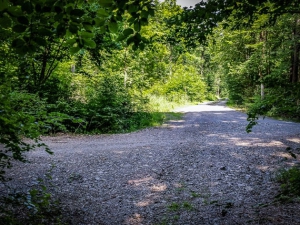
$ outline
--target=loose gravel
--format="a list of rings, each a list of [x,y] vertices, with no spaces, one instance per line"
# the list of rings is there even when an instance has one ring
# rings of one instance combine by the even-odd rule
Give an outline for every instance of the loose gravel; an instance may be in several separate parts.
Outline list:
[[[252,133],[247,134],[245,130],[247,123],[245,114],[227,108],[223,102],[214,105],[204,104],[183,108],[177,111],[185,113],[182,120],[170,121],[162,126],[147,129],[127,134],[80,136],[64,135],[53,137],[42,137],[44,141],[54,153],[53,157],[40,149],[32,151],[28,154],[29,164],[16,164],[7,174],[14,179],[9,184],[15,188],[30,188],[37,184],[38,178],[45,178],[45,174],[51,169],[53,187],[49,187],[54,197],[61,201],[65,221],[71,224],[134,225],[147,224],[151,225],[176,224],[221,224],[300,224],[300,202],[295,202],[282,204],[273,200],[279,192],[279,185],[274,180],[278,169],[299,164],[299,154],[297,159],[292,158],[285,147],[296,148],[300,146],[300,124],[269,119],[259,120],[259,124],[255,126]]]

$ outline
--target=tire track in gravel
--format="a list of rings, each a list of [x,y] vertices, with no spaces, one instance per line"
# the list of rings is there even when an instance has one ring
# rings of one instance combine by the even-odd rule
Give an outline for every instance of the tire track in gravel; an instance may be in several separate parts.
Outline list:
[[[246,115],[225,107],[224,101],[214,105],[203,104],[180,109],[185,114],[182,120],[170,121],[161,127],[146,129],[128,134],[85,136],[68,136],[48,137],[42,138],[54,152],[55,156],[49,156],[40,149],[27,154],[32,164],[22,165],[16,164],[11,173],[13,179],[11,186],[28,188],[35,185],[38,178],[43,177],[51,165],[55,165],[52,172],[54,188],[51,188],[53,195],[61,200],[65,217],[70,224],[126,224],[130,225],[139,224],[288,224],[300,224],[299,203],[291,203],[285,206],[272,204],[264,208],[256,207],[261,204],[270,203],[278,191],[278,186],[271,180],[278,168],[300,162],[290,157],[285,151],[286,146],[297,147],[300,142],[300,124],[267,119],[260,121],[251,134],[245,133]],[[175,210],[170,210],[171,204],[180,206]]]

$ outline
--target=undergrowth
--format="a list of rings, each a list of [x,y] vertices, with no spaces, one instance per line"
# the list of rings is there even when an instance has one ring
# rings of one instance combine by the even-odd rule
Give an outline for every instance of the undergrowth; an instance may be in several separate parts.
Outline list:
[[[17,225],[21,224],[26,225],[45,224],[58,225],[63,225],[62,219],[62,215],[59,201],[53,199],[53,197],[49,191],[48,187],[51,183],[52,178],[50,173],[52,169],[50,169],[46,175],[46,179],[39,179],[36,185],[32,188],[26,191],[13,189],[5,183],[2,184],[5,186],[5,193],[1,193],[0,200],[0,217],[1,225]]]
[[[279,197],[280,200],[290,200],[296,198],[300,198],[300,168],[295,166],[288,169],[281,170],[277,176],[277,181],[281,184],[280,187],[281,191],[279,195],[276,197]]]

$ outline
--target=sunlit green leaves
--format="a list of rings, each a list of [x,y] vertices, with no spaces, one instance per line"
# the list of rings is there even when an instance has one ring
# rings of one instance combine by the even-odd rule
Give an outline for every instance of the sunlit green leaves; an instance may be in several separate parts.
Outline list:
[[[96,47],[96,43],[91,39],[83,39],[84,45],[85,47],[94,48]]]
[[[94,36],[94,34],[90,32],[82,31],[78,33],[80,34],[79,35],[83,38],[93,38]]]
[[[74,45],[77,41],[77,38],[71,38],[73,39],[69,39],[65,42],[65,46],[73,46],[73,43]]]
[[[127,0],[120,2],[112,0],[101,0],[85,2],[82,0],[76,3],[70,0],[62,1],[54,1],[50,0],[34,1],[25,0],[9,4],[9,0],[0,0],[0,10],[6,10],[6,12],[0,16],[0,26],[5,29],[12,27],[12,32],[18,35],[28,46],[33,43],[37,48],[37,45],[46,46],[48,41],[45,37],[52,37],[56,39],[64,38],[68,39],[77,36],[78,47],[83,48],[95,48],[94,35],[95,29],[99,33],[103,34],[107,32],[111,33],[113,38],[118,37],[117,41],[124,41],[133,36],[135,41],[128,41],[138,47],[141,41],[136,33],[141,32],[141,27],[147,24],[148,17],[153,13],[153,6],[152,1],[133,1]],[[123,23],[127,23],[130,27],[121,32]],[[91,8],[87,10],[90,4]],[[75,52],[76,48],[71,51]],[[128,16],[124,17],[125,13]]]
[[[80,51],[81,48],[77,46],[75,47],[71,47],[70,49],[70,53],[73,55]]]
[[[131,13],[139,11],[139,7],[140,6],[131,4],[128,9],[128,12]]]
[[[108,17],[109,15],[109,14],[105,9],[101,8],[97,11],[97,15],[100,17]]]

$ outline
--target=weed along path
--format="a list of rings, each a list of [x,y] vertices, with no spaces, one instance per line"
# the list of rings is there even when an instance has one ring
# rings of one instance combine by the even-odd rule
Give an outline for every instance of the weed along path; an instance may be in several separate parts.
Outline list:
[[[12,188],[23,185],[27,189],[37,184],[38,178],[44,178],[51,167],[52,185],[49,189],[61,203],[64,221],[70,224],[99,224],[114,225],[125,224],[129,225],[142,224],[221,224],[300,224],[300,202],[281,203],[274,201],[279,191],[279,184],[273,179],[278,169],[299,163],[299,159],[294,159],[286,150],[287,145],[296,150],[300,143],[300,124],[269,119],[260,120],[259,125],[255,126],[252,133],[246,134],[246,115],[228,108],[222,102],[214,105],[203,104],[180,109],[185,114],[181,120],[169,122],[160,127],[151,128],[128,134],[85,136],[68,136],[48,137],[42,138],[54,152],[53,157],[41,150],[36,150],[29,153],[30,164],[17,164],[9,173],[14,179],[11,183]]]

